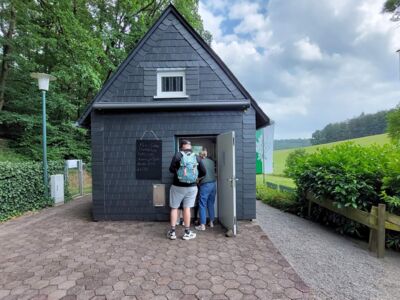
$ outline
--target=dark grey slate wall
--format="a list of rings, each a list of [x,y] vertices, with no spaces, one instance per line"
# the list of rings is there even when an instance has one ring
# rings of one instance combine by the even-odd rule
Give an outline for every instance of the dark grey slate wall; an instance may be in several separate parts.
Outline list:
[[[217,100],[228,100],[245,99],[243,95],[227,76],[221,68],[183,26],[171,12],[153,33],[147,41],[131,60],[119,76],[115,79],[110,87],[97,102],[139,102],[162,101],[153,98],[156,94],[156,72],[157,68],[186,68],[186,78],[188,101]]]
[[[218,134],[234,130],[236,135],[236,167],[238,180],[237,189],[237,213],[239,219],[255,219],[255,186],[256,182],[255,173],[255,111],[251,108],[245,112],[235,111],[178,112],[100,112],[96,111],[92,112],[92,149],[93,171],[93,217],[98,220],[121,220],[125,219],[148,220],[167,220],[169,216],[169,207],[161,208],[152,207],[152,183],[167,183],[167,192],[172,181],[172,176],[168,170],[171,158],[175,150],[175,135],[185,135]],[[145,130],[153,130],[163,142],[162,180],[158,182],[151,180],[136,180],[135,167],[135,154],[136,140],[141,138]]]

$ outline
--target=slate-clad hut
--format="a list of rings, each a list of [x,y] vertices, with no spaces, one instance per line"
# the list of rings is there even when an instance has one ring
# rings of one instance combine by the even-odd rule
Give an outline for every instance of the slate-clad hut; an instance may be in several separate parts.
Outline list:
[[[269,119],[251,96],[217,55],[194,30],[174,7],[170,5],[107,82],[85,110],[78,123],[91,129],[93,185],[93,216],[95,220],[165,220],[169,219],[168,192],[173,178],[168,169],[171,158],[181,138],[189,138],[196,152],[206,147],[212,157],[218,162],[218,178],[217,215],[227,228],[234,226],[236,219],[253,219],[256,215],[255,191],[256,183],[255,167],[256,159],[256,129],[269,125]]]

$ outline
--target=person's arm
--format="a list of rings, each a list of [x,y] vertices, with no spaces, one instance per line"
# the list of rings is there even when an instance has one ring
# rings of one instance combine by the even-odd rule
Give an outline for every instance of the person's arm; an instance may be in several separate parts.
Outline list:
[[[178,165],[180,161],[180,158],[178,158],[179,154],[177,152],[173,157],[171,161],[170,168],[169,166],[169,171],[174,174],[176,173],[179,167]]]
[[[198,176],[200,180],[202,178],[205,177],[207,172],[203,162],[198,156],[198,164],[199,162],[198,168],[199,174]]]

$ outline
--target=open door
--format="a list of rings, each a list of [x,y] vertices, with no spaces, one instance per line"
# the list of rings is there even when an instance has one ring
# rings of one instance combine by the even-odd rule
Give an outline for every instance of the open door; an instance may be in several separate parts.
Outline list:
[[[236,208],[236,185],[235,156],[235,137],[234,132],[229,132],[217,136],[218,170],[218,216],[219,220],[226,229],[232,231],[233,235],[236,235],[237,231]]]

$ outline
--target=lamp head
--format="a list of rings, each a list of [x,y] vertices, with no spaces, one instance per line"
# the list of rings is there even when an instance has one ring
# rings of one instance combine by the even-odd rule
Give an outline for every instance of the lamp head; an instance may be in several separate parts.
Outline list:
[[[53,76],[48,74],[42,73],[31,73],[31,77],[37,79],[38,81],[39,90],[41,90],[48,91],[49,87],[49,82],[52,81],[56,80],[56,77]]]

